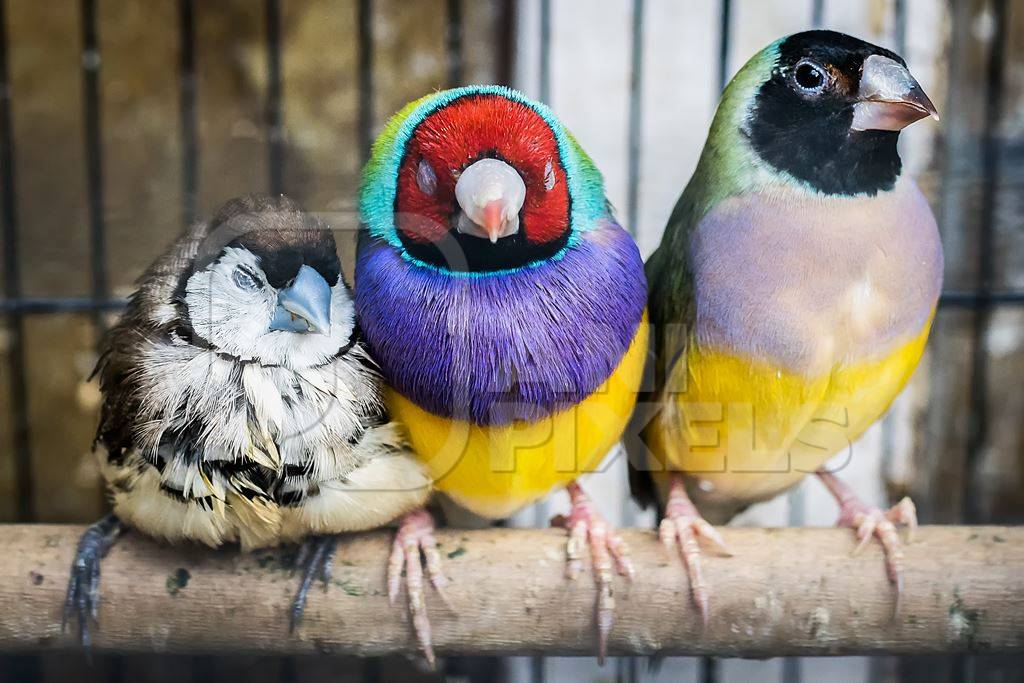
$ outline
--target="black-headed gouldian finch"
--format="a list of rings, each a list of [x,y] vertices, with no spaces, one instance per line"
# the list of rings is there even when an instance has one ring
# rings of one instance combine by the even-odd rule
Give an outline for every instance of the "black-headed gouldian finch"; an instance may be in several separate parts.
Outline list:
[[[567,573],[573,579],[581,572],[583,554],[589,546],[598,592],[597,620],[601,655],[613,617],[612,571],[629,576],[634,571],[626,547],[574,480],[595,467],[619,439],[632,413],[647,351],[646,284],[637,246],[612,217],[598,169],[548,108],[512,90],[495,86],[472,86],[429,95],[404,107],[390,122],[374,145],[361,192],[362,232],[357,261],[355,302],[367,340],[390,386],[387,402],[392,414],[407,427],[411,445],[425,463],[438,489],[472,514],[500,520],[564,487],[573,505],[563,522],[569,533]]]
[[[901,551],[895,524],[916,525],[915,509],[908,498],[887,512],[868,507],[823,466],[881,416],[906,383],[922,355],[941,288],[943,258],[935,218],[915,182],[903,175],[896,142],[903,127],[937,112],[900,57],[887,50],[836,32],[813,31],[782,38],[752,57],[725,89],[696,171],[673,210],[660,246],[648,261],[654,388],[630,431],[642,435],[630,460],[650,472],[634,473],[634,491],[653,480],[665,510],[659,536],[670,550],[677,542],[689,574],[693,597],[706,621],[709,601],[700,566],[699,537],[728,552],[706,519],[721,524],[750,504],[773,497],[815,471],[841,505],[840,524],[854,527],[863,544],[876,535],[884,546],[888,574],[900,595]]]
[[[300,552],[305,571],[292,611],[292,627],[301,616],[309,584],[316,576],[328,583],[335,533],[379,527],[421,506],[431,490],[425,469],[406,447],[400,430],[385,417],[379,374],[360,340],[351,293],[343,278],[333,236],[325,224],[285,197],[246,196],[226,203],[210,222],[195,223],[145,272],[120,321],[105,334],[97,369],[103,398],[95,449],[113,501],[113,512],[83,533],[71,573],[63,620],[77,619],[81,641],[90,644],[89,621],[97,618],[100,561],[124,530],[132,528],[166,541],[196,541],[212,546],[238,541],[244,550],[309,539]]]

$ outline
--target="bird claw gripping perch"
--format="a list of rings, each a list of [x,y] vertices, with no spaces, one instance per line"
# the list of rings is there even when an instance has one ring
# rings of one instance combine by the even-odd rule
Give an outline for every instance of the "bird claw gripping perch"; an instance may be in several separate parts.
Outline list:
[[[664,515],[659,528],[659,539],[670,554],[678,541],[678,551],[686,569],[690,582],[692,599],[700,611],[702,622],[706,627],[709,617],[709,596],[702,569],[699,539],[704,538],[720,555],[729,556],[733,554],[719,533],[712,525],[702,518],[687,494],[682,477],[673,475]]]
[[[98,611],[100,600],[99,590],[101,561],[126,529],[124,523],[112,512],[88,527],[79,540],[70,575],[63,611],[61,632],[65,633],[69,622],[73,619],[77,620],[80,645],[88,649],[91,645],[90,621],[97,624]]]
[[[877,538],[881,544],[885,556],[886,572],[895,593],[894,615],[899,613],[904,584],[903,549],[897,530],[897,525],[905,525],[908,529],[906,543],[912,544],[918,523],[915,505],[909,497],[905,497],[894,506],[886,511],[866,504],[855,494],[849,486],[832,474],[820,469],[817,474],[835,498],[840,508],[837,526],[853,529],[859,542],[853,552],[854,556],[860,553],[872,538]]]
[[[291,606],[289,624],[289,632],[293,633],[301,622],[307,600],[308,592],[314,580],[319,578],[326,593],[331,579],[334,554],[337,542],[337,536],[313,536],[301,544],[294,566],[302,568],[303,576]]]
[[[418,643],[429,665],[434,668],[436,660],[433,648],[431,626],[427,615],[421,555],[429,580],[445,605],[452,609],[445,590],[448,583],[441,566],[441,558],[434,532],[434,521],[430,513],[424,509],[419,509],[407,515],[401,522],[393,543],[387,569],[387,580],[388,598],[391,605],[396,603],[402,582],[402,574],[404,569],[408,608]]]
[[[567,490],[571,504],[569,517],[559,516],[552,520],[553,525],[565,528],[569,535],[566,545],[566,578],[576,580],[582,572],[585,548],[589,547],[594,577],[598,590],[596,618],[599,640],[598,661],[602,664],[606,654],[608,637],[614,620],[613,566],[618,573],[632,581],[636,573],[627,545],[598,511],[590,499],[576,482],[568,484]]]

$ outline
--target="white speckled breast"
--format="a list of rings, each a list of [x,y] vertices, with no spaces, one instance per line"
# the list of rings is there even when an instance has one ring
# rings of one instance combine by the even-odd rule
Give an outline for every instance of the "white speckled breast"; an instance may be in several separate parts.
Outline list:
[[[738,353],[813,377],[837,365],[881,355],[920,332],[932,312],[940,292],[943,267],[942,251],[934,216],[915,182],[902,178],[892,191],[873,197],[839,198],[785,191],[737,197],[723,201],[704,217],[692,236],[690,256],[695,285],[696,310],[695,337],[701,348]]]

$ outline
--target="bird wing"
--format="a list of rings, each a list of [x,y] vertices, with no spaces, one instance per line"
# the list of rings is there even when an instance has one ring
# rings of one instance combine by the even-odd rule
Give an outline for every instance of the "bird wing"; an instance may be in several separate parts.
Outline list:
[[[649,290],[650,343],[647,362],[634,416],[624,438],[628,461],[629,479],[632,494],[641,506],[657,505],[658,501],[651,472],[663,470],[665,466],[647,445],[645,434],[651,428],[670,429],[681,435],[677,401],[667,400],[669,394],[685,386],[686,354],[695,315],[692,275],[685,255],[691,233],[697,221],[698,206],[688,188],[679,199],[669,220],[660,246],[648,260],[645,267]]]

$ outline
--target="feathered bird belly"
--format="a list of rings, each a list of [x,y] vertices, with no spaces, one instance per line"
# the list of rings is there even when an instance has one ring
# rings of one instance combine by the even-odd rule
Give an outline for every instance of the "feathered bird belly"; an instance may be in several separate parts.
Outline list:
[[[97,451],[102,473],[110,488],[115,512],[128,524],[152,536],[170,541],[196,541],[213,547],[238,541],[246,550],[301,540],[311,534],[330,534],[376,528],[425,503],[431,489],[423,466],[411,453],[398,445],[403,442],[394,424],[373,429],[368,435],[366,447],[378,451],[377,456],[342,477],[328,478],[315,484],[307,495],[293,501],[286,501],[267,492],[256,492],[231,485],[220,487],[217,494],[197,495],[179,493],[169,488],[159,469],[133,451],[120,461],[111,461],[103,449]]]
[[[180,354],[165,365],[139,364],[148,371],[138,377],[151,400],[145,404],[149,412],[137,412],[131,445],[114,450],[97,448],[102,471],[111,491],[115,512],[130,525],[152,535],[170,540],[194,540],[213,546],[236,541],[246,548],[265,547],[319,533],[335,533],[378,527],[423,503],[431,490],[425,469],[409,450],[399,427],[384,420],[376,377],[364,368],[369,361],[360,345],[325,365],[298,370],[240,362],[195,349],[162,345],[152,349],[167,358],[175,350]]]
[[[595,471],[603,458],[619,439],[634,408],[647,351],[648,327],[644,315],[629,346],[611,375],[591,394],[573,406],[532,421],[517,420],[507,424],[481,425],[431,413],[393,389],[388,391],[387,401],[393,416],[407,426],[411,445],[425,464],[436,488],[475,514],[494,519],[504,518],[586,473]]]
[[[840,198],[809,195],[749,195],[724,200],[700,221],[690,243],[694,318],[677,379],[686,390],[673,396],[677,410],[663,411],[646,436],[662,459],[694,475],[693,497],[707,501],[751,502],[772,497],[850,446],[887,409],[915,368],[925,344],[941,286],[942,252],[933,215],[914,182],[906,178],[891,192],[872,197]]]
[[[853,457],[852,444],[883,414],[908,381],[922,355],[931,325],[930,318],[923,328],[881,355],[835,366],[831,371],[810,377],[732,353],[702,351],[693,343],[688,349],[685,390],[674,396],[675,411],[663,411],[648,427],[644,438],[652,453],[671,470],[690,474],[692,496],[707,518],[723,522],[746,505],[773,497],[816,469],[838,453]],[[664,477],[653,471],[654,479],[664,485]]]

